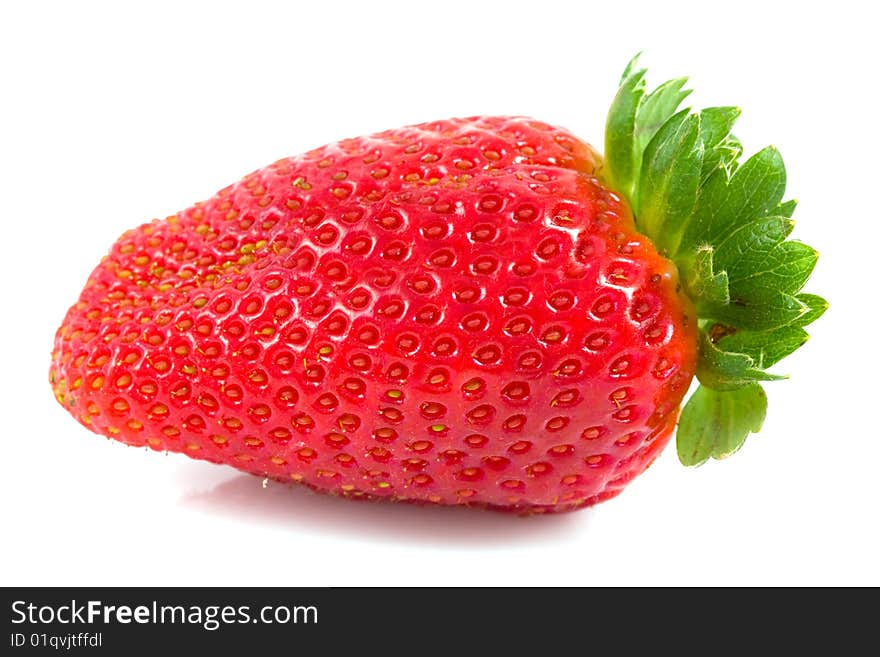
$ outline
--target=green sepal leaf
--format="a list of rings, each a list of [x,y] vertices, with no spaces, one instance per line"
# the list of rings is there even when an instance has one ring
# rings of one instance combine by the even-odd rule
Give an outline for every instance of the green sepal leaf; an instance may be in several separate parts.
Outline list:
[[[700,128],[699,116],[683,110],[668,120],[654,136],[645,151],[636,200],[636,212],[639,228],[654,239],[658,247],[662,249],[668,244],[677,240],[694,210],[700,182],[703,150],[699,140]]]
[[[702,141],[707,150],[723,142],[729,136],[735,122],[741,114],[741,108],[732,106],[705,108],[699,112],[701,119],[700,133]]]
[[[714,254],[715,268],[727,272],[730,296],[734,303],[751,306],[762,305],[765,301],[772,305],[780,295],[793,295],[803,287],[815,266],[818,255],[812,248],[802,243],[784,241],[795,225],[790,219],[783,217],[765,217],[742,225],[731,232],[717,243]]]
[[[763,424],[767,408],[767,399],[761,385],[754,383],[737,389],[721,391],[700,385],[684,406],[680,419],[676,438],[677,450],[680,461],[686,466],[697,466],[711,458],[720,459],[731,455],[741,447],[750,433],[757,433]]]
[[[766,216],[779,205],[785,190],[786,178],[784,164],[778,150],[768,146],[751,157],[729,176],[725,169],[720,168],[710,175],[701,189],[693,215],[685,232],[678,250],[692,250],[703,244],[715,244],[725,237],[733,229],[743,223]]]
[[[766,298],[771,298],[779,293],[793,294],[798,292],[806,282],[815,266],[818,256],[815,250],[805,244],[798,242],[791,241],[780,243],[768,248],[762,245],[752,245],[751,249],[742,253],[740,259],[726,267],[730,283],[731,297],[756,301]]]
[[[646,95],[645,70],[638,68],[638,54],[629,63],[624,71],[617,94],[610,109],[606,122],[604,176],[611,186],[624,195],[634,208],[637,204],[637,199],[644,152],[658,131],[673,115],[683,99],[691,93],[683,88],[686,83],[686,77],[668,81]]]
[[[808,333],[798,326],[785,326],[769,331],[738,331],[717,341],[717,347],[726,352],[732,352],[746,354],[751,358],[757,368],[764,369],[770,367],[802,346],[809,338]]]
[[[817,254],[809,247],[798,242],[785,242],[793,226],[793,221],[784,217],[765,217],[742,225],[734,230],[714,247],[705,244],[699,248],[690,261],[681,260],[686,289],[697,307],[699,315],[705,319],[711,318],[742,329],[760,331],[773,329],[800,321],[810,309],[796,295],[815,266]]]
[[[771,214],[782,217],[791,218],[798,203],[797,199],[791,199],[780,204]]]
[[[619,86],[623,86],[626,81],[631,75],[637,71],[638,62],[642,54],[642,50],[630,59],[630,60],[624,70],[619,81]],[[642,74],[644,75],[645,71],[644,69],[640,69]]]
[[[731,292],[731,301],[728,305],[715,307],[709,309],[701,308],[701,317],[715,319],[724,324],[747,330],[768,330],[791,324],[797,324],[809,312],[809,308],[797,296],[777,291],[768,291],[759,301],[737,298]]]
[[[828,302],[823,298],[817,295],[804,293],[796,296],[798,300],[807,307],[807,312],[796,320],[797,326],[805,326],[813,322],[823,315],[829,306]]]
[[[634,129],[634,143],[635,151],[633,179],[638,181],[643,158],[638,156],[643,153],[662,125],[674,114],[681,103],[692,91],[683,88],[687,81],[686,76],[663,83],[650,93],[644,97],[638,109]]]
[[[635,180],[636,159],[635,144],[635,128],[637,112],[645,92],[645,69],[635,69],[638,58],[638,54],[629,64],[624,72],[624,78],[613,101],[606,120],[605,137],[605,172],[610,185],[632,202]]]
[[[710,339],[708,332],[701,329],[699,343],[700,356],[697,368],[697,377],[701,384],[717,390],[732,390],[757,381],[767,381],[783,379],[787,377],[765,373],[754,358],[746,353],[727,351],[721,344],[717,344]]]

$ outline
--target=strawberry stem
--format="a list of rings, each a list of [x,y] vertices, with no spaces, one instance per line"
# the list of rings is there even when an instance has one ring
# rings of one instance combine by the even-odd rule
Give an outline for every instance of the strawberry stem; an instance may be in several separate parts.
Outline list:
[[[638,227],[679,270],[684,289],[698,311],[700,336],[697,375],[700,386],[683,408],[677,436],[679,458],[685,465],[697,465],[711,458],[723,458],[740,448],[749,433],[759,431],[766,409],[766,398],[759,382],[785,378],[765,370],[800,347],[808,337],[803,327],[821,316],[829,304],[819,296],[800,293],[815,265],[818,253],[801,242],[787,240],[793,226],[794,201],[783,201],[787,176],[782,156],[770,146],[741,162],[742,146],[731,131],[741,111],[735,107],[716,107],[695,111],[677,108],[689,94],[684,77],[671,80],[646,93],[645,70],[638,67],[638,55],[628,64],[606,121],[604,178],[609,185],[628,199]]]

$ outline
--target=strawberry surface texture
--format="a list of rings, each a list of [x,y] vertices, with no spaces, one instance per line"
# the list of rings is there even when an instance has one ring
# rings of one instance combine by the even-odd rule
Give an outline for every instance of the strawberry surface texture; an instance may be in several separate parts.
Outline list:
[[[656,229],[667,220],[646,204],[644,228],[631,211],[652,194],[647,176],[663,129],[679,117],[670,108],[646,139],[635,112],[628,151],[643,170],[636,177],[563,129],[527,118],[493,116],[435,121],[335,143],[271,164],[183,211],[122,234],[93,273],[56,334],[50,377],[58,401],[87,428],[127,444],[174,452],[347,497],[469,505],[527,513],[572,510],[613,497],[654,460],[673,435],[683,399],[698,369],[705,385],[679,455],[693,463],[732,452],[740,445],[718,445],[730,432],[724,409],[746,417],[742,437],[759,428],[766,399],[755,381],[768,379],[748,336],[765,333],[765,350],[782,328],[790,333],[821,313],[820,302],[803,294],[799,310],[770,326],[748,323],[737,311],[734,266],[706,268],[699,253],[714,241],[699,233],[686,250],[688,227]],[[739,154],[729,134],[703,136],[707,122],[696,115],[698,136],[735,155],[700,164],[695,201],[717,173],[732,187]],[[748,358],[757,376],[740,380],[716,361],[731,354]],[[703,288],[727,273],[727,310]],[[777,218],[782,227],[761,228],[763,237],[788,225],[776,199],[757,219]],[[605,147],[615,146],[613,107]],[[656,94],[638,96],[638,83],[632,95],[643,108]],[[736,349],[724,350],[725,340],[739,340]],[[630,66],[620,89],[637,74]]]

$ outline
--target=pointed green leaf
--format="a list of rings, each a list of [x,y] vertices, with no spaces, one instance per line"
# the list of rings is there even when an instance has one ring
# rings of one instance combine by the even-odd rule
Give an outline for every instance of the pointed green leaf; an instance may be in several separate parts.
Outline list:
[[[637,71],[638,61],[642,55],[642,51],[639,51],[636,55],[631,58],[624,70],[619,81],[618,86],[622,86],[627,79],[634,73]],[[644,68],[640,71],[644,74]]]
[[[606,121],[605,136],[605,176],[613,188],[631,201],[635,183],[635,124],[637,112],[645,92],[644,69],[634,70],[638,55],[627,66],[622,82],[609,111]]]
[[[731,297],[752,301],[757,301],[774,296],[779,293],[793,294],[799,292],[814,269],[819,254],[810,247],[800,242],[788,241],[763,250],[760,246],[743,253],[739,261],[725,268],[729,276]]]
[[[763,369],[770,367],[799,348],[807,341],[809,336],[802,328],[795,326],[785,326],[771,331],[738,331],[719,340],[717,346],[725,351],[745,354],[752,358],[758,368]]]
[[[759,384],[752,384],[735,390],[719,391],[700,385],[683,408],[676,437],[678,457],[684,465],[693,466],[700,465],[710,458],[720,459],[731,455],[741,447],[750,433],[756,433],[760,430],[766,415],[767,403],[766,395]]]
[[[692,92],[683,88],[687,81],[686,76],[663,83],[645,97],[638,108],[635,125],[636,165],[640,164],[638,154],[643,153],[649,143],[659,129],[670,117],[674,115],[682,100]],[[633,178],[638,179],[637,174]]]
[[[746,330],[768,330],[799,322],[809,311],[808,307],[795,296],[777,291],[769,290],[765,292],[760,300],[753,300],[736,297],[731,288],[731,301],[729,305],[706,309],[704,318],[716,319],[724,324]]]
[[[790,218],[792,217],[798,203],[797,199],[791,199],[793,200],[786,201],[780,204],[771,214],[784,217]]]
[[[757,381],[784,380],[784,376],[774,375],[763,372],[755,360],[747,354],[727,351],[719,344],[712,343],[705,331],[700,330],[700,357],[697,369],[697,377],[701,384],[720,390],[734,389]]]
[[[741,114],[740,107],[726,106],[705,108],[699,112],[701,120],[700,131],[701,139],[706,149],[713,148],[727,138],[735,122]]]
[[[796,324],[799,326],[806,326],[813,322],[823,315],[829,306],[828,302],[818,295],[808,294],[797,294],[798,300],[807,307],[807,312],[797,319]]]
[[[699,117],[683,110],[666,122],[654,136],[644,153],[637,198],[637,222],[641,230],[650,237],[662,249],[675,242],[685,227],[693,212],[699,186],[702,161],[702,148],[699,142]]]
[[[732,229],[741,224],[768,215],[780,202],[785,190],[786,178],[784,164],[776,148],[768,147],[753,155],[729,177],[724,169],[717,169],[710,175],[701,189],[693,216],[681,242],[680,250],[691,250],[704,243],[712,244],[724,238]]]

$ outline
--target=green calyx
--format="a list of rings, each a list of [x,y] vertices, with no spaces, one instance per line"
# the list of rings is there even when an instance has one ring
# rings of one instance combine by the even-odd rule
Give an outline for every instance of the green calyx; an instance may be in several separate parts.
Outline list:
[[[816,264],[817,252],[807,245],[787,239],[794,225],[791,218],[797,202],[783,200],[787,175],[779,152],[770,146],[741,162],[742,146],[730,132],[741,111],[735,107],[716,107],[695,111],[677,109],[690,92],[685,88],[686,78],[673,79],[647,93],[644,69],[638,68],[638,55],[626,68],[606,122],[604,180],[630,202],[638,229],[651,239],[661,254],[677,264],[684,291],[697,308],[699,332],[698,388],[683,408],[676,439],[679,458],[686,465],[698,465],[711,458],[724,458],[739,449],[749,434],[760,431],[768,404],[760,382],[786,378],[765,371],[806,342],[808,336],[803,327],[820,317],[829,304],[819,296],[800,292]]]

